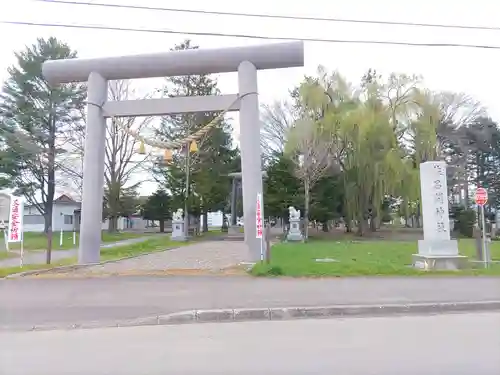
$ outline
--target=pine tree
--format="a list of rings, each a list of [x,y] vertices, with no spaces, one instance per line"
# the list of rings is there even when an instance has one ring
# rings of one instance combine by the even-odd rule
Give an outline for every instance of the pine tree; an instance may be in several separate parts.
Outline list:
[[[8,69],[9,77],[4,84],[0,97],[0,132],[2,160],[0,164],[0,175],[10,180],[10,185],[16,189],[16,194],[24,195],[28,203],[34,206],[44,216],[45,232],[48,236],[47,262],[50,263],[50,255],[52,235],[52,210],[56,184],[56,174],[60,166],[64,161],[64,144],[65,134],[69,128],[80,121],[86,95],[85,84],[68,84],[52,87],[47,83],[42,74],[42,64],[48,60],[75,58],[76,54],[68,45],[54,38],[45,39],[39,38],[36,43],[22,51],[15,53],[17,63]]]
[[[160,232],[164,233],[165,227],[165,220],[171,218],[171,201],[170,197],[166,191],[160,188],[148,198],[142,208],[142,214],[144,219],[149,220],[154,220],[160,222]]]
[[[276,155],[275,159],[271,160],[266,169],[267,177],[264,183],[264,202],[266,215],[272,217],[281,217],[286,223],[288,220],[288,207],[293,206],[300,209],[303,205],[304,199],[304,192],[300,180],[294,175],[294,162],[282,154]]]
[[[226,174],[239,169],[239,165],[234,164],[239,152],[233,148],[231,135],[232,127],[222,119],[218,125],[213,128],[197,142],[198,152],[190,152],[188,144],[174,153],[172,162],[167,166],[159,167],[159,172],[165,189],[169,190],[172,195],[172,203],[176,205],[173,209],[184,207],[184,201],[186,194],[186,168],[189,168],[188,200],[188,211],[193,215],[206,214],[210,211],[225,210],[230,189],[230,181]],[[162,121],[158,136],[165,140],[174,141],[182,139],[202,128],[213,121],[219,116],[220,112],[180,114],[165,116]],[[218,95],[217,81],[208,75],[192,75],[190,76],[172,77],[168,78],[164,90],[165,96],[195,96]],[[174,48],[174,50],[182,50],[199,48],[187,40]]]

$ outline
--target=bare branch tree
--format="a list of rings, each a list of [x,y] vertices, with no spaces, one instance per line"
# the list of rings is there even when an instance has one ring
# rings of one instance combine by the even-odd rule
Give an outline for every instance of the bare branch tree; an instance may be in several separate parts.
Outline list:
[[[261,112],[261,148],[264,159],[267,160],[278,154],[283,153],[288,133],[297,119],[297,114],[291,103],[287,101],[276,101],[270,105],[263,105]]]
[[[442,92],[436,94],[436,100],[438,104],[442,118],[441,119],[442,123],[450,125],[455,129],[456,129],[469,125],[477,120],[478,118],[487,116],[486,109],[476,100],[464,93]]]
[[[304,234],[306,241],[308,237],[309,217],[310,194],[316,183],[329,171],[334,167],[331,156],[333,152],[334,139],[315,122],[307,118],[303,118],[296,122],[296,125],[290,130],[287,146],[295,164],[295,174],[303,183],[305,193],[304,218]]]
[[[151,154],[141,155],[137,152],[140,142],[125,130],[132,129],[136,132],[143,130],[151,123],[153,117],[143,117],[139,118],[133,117],[115,117],[107,120],[106,133],[105,160],[105,180],[106,200],[108,207],[107,213],[111,217],[109,231],[117,230],[117,219],[120,212],[120,203],[124,189],[138,188],[139,183],[132,181],[136,175],[151,168],[150,163],[152,159]],[[75,123],[67,133],[64,142],[64,158],[59,162],[61,186],[71,191],[76,195],[81,197],[83,181],[83,160],[85,141],[85,116],[84,121],[80,123]],[[131,87],[130,82],[125,80],[109,81],[108,99],[114,101],[128,100],[135,97],[135,92]]]
[[[119,118],[115,117],[108,120],[106,131],[105,166],[105,183],[108,214],[110,221],[109,231],[113,231],[117,230],[117,220],[121,212],[121,201],[124,193],[124,189],[133,189],[139,186],[140,183],[134,183],[131,178],[138,173],[143,172],[150,159],[149,155],[138,155],[137,151],[140,141],[130,135],[125,129],[134,129],[134,131],[139,132],[150,124],[152,117],[143,117],[139,118],[133,117]],[[117,101],[128,100],[134,95],[134,91],[130,88],[130,82],[125,80],[109,82],[109,100]]]
[[[463,93],[442,92],[435,94],[435,101],[440,113],[441,118],[436,129],[438,140],[439,152],[449,165],[450,176],[449,186],[457,190],[462,198],[462,189],[464,192],[464,199],[463,203],[468,206],[469,202],[468,196],[469,192],[468,160],[470,154],[475,152],[477,144],[472,146],[470,141],[478,136],[487,136],[487,134],[480,134],[470,127],[486,116],[486,110],[479,102],[468,95]],[[487,142],[479,142],[479,145],[489,143]]]
[[[64,144],[61,148],[65,151],[61,153],[58,163],[58,188],[64,192],[73,196],[77,199],[81,200],[82,196],[83,180],[83,159],[84,149],[86,114],[82,108],[81,113],[81,121],[72,125],[65,134]]]

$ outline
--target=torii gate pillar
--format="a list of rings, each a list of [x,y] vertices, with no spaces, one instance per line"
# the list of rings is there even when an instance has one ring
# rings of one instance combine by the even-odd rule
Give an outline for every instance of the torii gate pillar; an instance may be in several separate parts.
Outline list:
[[[72,59],[49,61],[43,64],[43,75],[52,84],[88,81],[88,108],[84,162],[82,213],[78,259],[80,264],[90,264],[100,262],[100,250],[104,184],[105,136],[106,117],[158,116],[175,113],[222,111],[227,109],[240,111],[240,140],[242,167],[243,204],[245,231],[245,241],[249,249],[249,261],[256,261],[260,259],[260,240],[256,238],[256,195],[262,191],[259,106],[257,83],[257,70],[304,66],[304,47],[302,42],[291,42],[256,46],[216,49],[197,49],[154,54],[92,59]],[[200,97],[184,97],[114,102],[107,102],[107,80],[210,74],[226,72],[238,72],[239,95],[227,95]]]

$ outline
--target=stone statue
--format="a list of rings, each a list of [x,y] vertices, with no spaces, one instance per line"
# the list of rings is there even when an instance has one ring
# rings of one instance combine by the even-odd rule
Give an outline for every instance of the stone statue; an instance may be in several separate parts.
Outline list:
[[[183,210],[184,209],[180,208],[176,211],[174,212],[172,217],[173,221],[182,221],[183,219]]]
[[[293,206],[289,206],[288,211],[289,209],[289,219],[292,220],[299,220],[300,218],[301,213],[300,210],[296,210]]]
[[[301,241],[303,240],[303,236],[301,232],[300,225],[300,210],[296,210],[293,206],[288,207],[289,213],[290,227],[286,237],[287,241]]]

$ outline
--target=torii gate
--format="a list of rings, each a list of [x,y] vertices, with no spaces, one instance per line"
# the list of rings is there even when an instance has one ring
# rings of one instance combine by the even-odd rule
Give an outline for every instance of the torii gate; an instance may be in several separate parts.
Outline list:
[[[302,67],[304,63],[304,42],[284,43],[216,49],[197,49],[118,57],[87,59],[71,59],[48,61],[43,64],[43,75],[51,85],[73,82],[88,82],[87,121],[83,173],[82,217],[78,260],[80,264],[98,263],[100,259],[102,205],[104,184],[106,117],[162,116],[168,114],[219,111],[240,111],[240,135],[245,241],[250,251],[250,260],[257,261],[260,257],[260,240],[256,238],[256,198],[262,189],[259,106],[257,80],[257,70]],[[238,72],[239,94],[232,95],[181,97],[141,100],[107,101],[107,80],[132,79],[221,73]]]

